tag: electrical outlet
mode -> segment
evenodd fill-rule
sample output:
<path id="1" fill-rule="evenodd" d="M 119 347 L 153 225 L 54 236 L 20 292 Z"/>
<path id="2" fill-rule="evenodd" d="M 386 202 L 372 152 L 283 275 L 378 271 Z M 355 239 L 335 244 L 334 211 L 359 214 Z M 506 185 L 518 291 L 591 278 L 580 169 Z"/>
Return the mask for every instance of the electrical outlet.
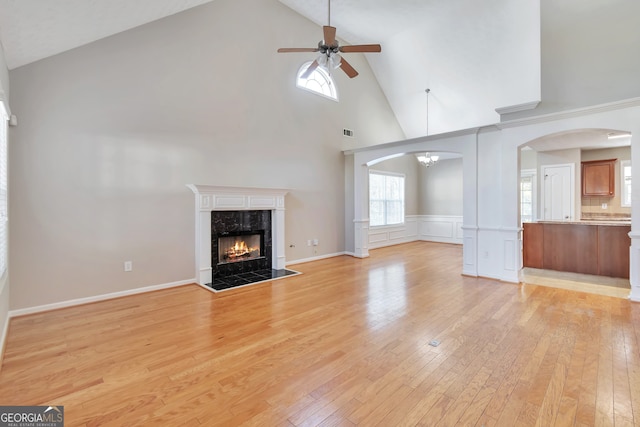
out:
<path id="1" fill-rule="evenodd" d="M 132 261 L 125 261 L 124 264 L 124 271 L 127 272 L 131 272 L 132 270 Z"/>
<path id="2" fill-rule="evenodd" d="M 313 246 L 318 246 L 318 239 L 313 239 Z"/>
<path id="3" fill-rule="evenodd" d="M 608 204 L 606 203 L 602 203 L 601 206 L 602 209 L 606 209 L 608 208 Z"/>

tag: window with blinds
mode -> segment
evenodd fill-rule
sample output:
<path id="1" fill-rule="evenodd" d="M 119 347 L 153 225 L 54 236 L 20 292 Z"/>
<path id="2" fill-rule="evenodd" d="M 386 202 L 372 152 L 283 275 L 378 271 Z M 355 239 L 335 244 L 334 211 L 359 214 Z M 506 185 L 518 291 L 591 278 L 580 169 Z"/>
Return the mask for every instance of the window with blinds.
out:
<path id="1" fill-rule="evenodd" d="M 404 175 L 394 174 L 386 172 L 371 171 L 369 175 L 369 208 L 370 226 L 378 226 L 400 224 L 404 223 L 404 217 L 405 193 L 404 189 L 405 179 Z"/>

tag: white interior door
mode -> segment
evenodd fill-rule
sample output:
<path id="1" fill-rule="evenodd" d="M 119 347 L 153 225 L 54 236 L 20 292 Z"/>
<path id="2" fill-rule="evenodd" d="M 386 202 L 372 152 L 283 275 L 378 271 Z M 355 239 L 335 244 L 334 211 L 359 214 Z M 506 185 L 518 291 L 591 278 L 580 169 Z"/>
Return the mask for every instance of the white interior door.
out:
<path id="1" fill-rule="evenodd" d="M 567 164 L 563 165 L 542 166 L 541 171 L 544 182 L 542 200 L 543 200 L 542 215 L 544 220 L 553 221 L 570 221 L 574 219 L 574 199 L 575 201 L 574 183 L 575 169 L 573 164 Z"/>

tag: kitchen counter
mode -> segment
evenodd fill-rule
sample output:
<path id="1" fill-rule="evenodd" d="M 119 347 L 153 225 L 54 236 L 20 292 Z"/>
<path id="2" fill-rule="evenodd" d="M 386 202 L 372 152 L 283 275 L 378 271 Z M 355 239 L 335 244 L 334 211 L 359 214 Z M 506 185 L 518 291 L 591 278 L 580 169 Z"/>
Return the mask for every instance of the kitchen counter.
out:
<path id="1" fill-rule="evenodd" d="M 589 221 L 560 222 L 546 221 L 534 223 L 525 223 L 523 227 L 523 267 L 528 267 L 622 278 L 629 278 L 629 251 L 631 243 L 628 234 L 631 230 L 630 222 L 622 221 Z"/>
<path id="2" fill-rule="evenodd" d="M 592 225 L 600 225 L 623 226 L 631 226 L 631 219 L 628 220 L 587 220 L 565 221 L 537 221 L 537 223 L 544 224 L 569 224 Z"/>

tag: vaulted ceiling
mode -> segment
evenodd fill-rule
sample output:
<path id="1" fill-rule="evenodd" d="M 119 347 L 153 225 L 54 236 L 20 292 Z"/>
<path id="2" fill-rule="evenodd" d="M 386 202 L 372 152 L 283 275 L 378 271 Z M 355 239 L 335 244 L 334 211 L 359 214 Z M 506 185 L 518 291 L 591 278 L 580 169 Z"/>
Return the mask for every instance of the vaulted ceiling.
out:
<path id="1" fill-rule="evenodd" d="M 495 109 L 534 102 L 540 99 L 540 0 L 376 0 L 332 0 L 331 5 L 331 25 L 337 27 L 338 37 L 348 44 L 363 43 L 381 43 L 381 54 L 367 54 L 367 58 L 407 138 L 416 137 L 494 123 L 500 119 Z M 8 67 L 12 69 L 210 1 L 205 0 L 82 0 L 0 0 L 0 35 Z M 283 4 L 319 25 L 326 25 L 329 20 L 327 2 L 323 0 L 278 0 Z M 315 46 L 318 40 L 299 40 L 299 46 Z"/>

